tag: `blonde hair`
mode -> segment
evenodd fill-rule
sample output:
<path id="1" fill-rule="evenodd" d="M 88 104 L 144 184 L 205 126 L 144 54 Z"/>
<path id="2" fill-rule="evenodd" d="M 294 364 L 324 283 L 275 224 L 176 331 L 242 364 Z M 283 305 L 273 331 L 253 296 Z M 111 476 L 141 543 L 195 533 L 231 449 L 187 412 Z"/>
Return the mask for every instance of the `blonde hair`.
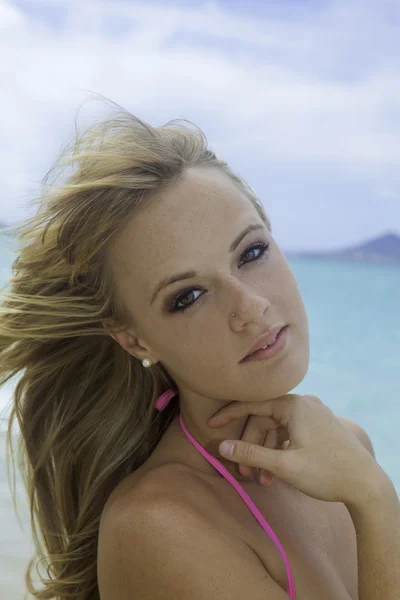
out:
<path id="1" fill-rule="evenodd" d="M 188 168 L 198 166 L 218 167 L 238 184 L 269 228 L 270 223 L 255 192 L 208 148 L 205 134 L 188 120 L 175 120 L 154 128 L 113 103 L 119 110 L 113 116 L 90 126 L 64 149 L 43 180 L 40 195 L 31 202 L 39 205 L 35 215 L 11 230 L 17 237 L 19 247 L 7 288 L 3 291 L 0 313 L 0 386 L 17 374 L 19 378 L 14 390 L 7 434 L 7 450 L 13 458 L 12 427 L 16 419 L 19 428 L 17 461 L 29 499 L 31 524 L 36 553 L 27 566 L 25 580 L 27 589 L 37 599 L 99 600 L 97 580 L 97 546 L 100 517 L 107 498 L 118 483 L 144 463 L 160 440 L 166 428 L 179 411 L 179 405 L 173 402 L 161 415 L 154 408 L 156 398 L 175 383 L 160 363 L 148 369 L 113 340 L 109 333 L 126 330 L 132 319 L 114 291 L 112 270 L 107 265 L 107 251 L 114 236 L 139 207 L 145 206 L 150 194 L 175 180 Z M 35 589 L 31 573 L 36 558 L 46 565 L 47 579 L 39 574 L 43 588 Z M 67 166 L 71 172 L 63 183 L 56 181 Z"/>

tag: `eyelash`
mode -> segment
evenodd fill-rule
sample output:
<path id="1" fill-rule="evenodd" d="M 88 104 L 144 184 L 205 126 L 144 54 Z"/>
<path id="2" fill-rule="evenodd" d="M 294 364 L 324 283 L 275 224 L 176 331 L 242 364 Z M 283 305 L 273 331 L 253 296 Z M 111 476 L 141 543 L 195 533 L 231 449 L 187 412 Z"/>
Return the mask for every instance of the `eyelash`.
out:
<path id="1" fill-rule="evenodd" d="M 191 292 L 197 290 L 197 288 L 191 288 L 183 291 L 173 300 L 172 308 L 170 312 L 175 313 L 179 312 L 183 312 L 195 306 L 203 294 L 200 295 L 195 301 L 188 305 L 178 308 L 176 308 L 177 303 L 179 302 L 181 298 L 186 296 Z M 258 249 L 262 250 L 259 256 L 253 260 L 244 264 L 250 264 L 264 259 L 267 257 L 270 244 L 266 244 L 262 242 L 251 245 L 243 252 L 242 257 L 253 250 Z"/>

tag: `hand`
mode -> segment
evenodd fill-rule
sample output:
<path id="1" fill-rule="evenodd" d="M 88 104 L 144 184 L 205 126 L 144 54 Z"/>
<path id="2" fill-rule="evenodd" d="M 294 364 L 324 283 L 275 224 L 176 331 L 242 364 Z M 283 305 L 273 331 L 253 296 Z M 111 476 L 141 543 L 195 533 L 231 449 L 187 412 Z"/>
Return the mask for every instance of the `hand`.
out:
<path id="1" fill-rule="evenodd" d="M 208 422 L 209 427 L 220 427 L 249 415 L 255 415 L 264 419 L 255 421 L 256 427 L 245 429 L 246 437 L 253 438 L 258 436 L 262 446 L 243 440 L 234 440 L 235 449 L 232 457 L 220 452 L 226 458 L 241 465 L 264 469 L 307 495 L 320 500 L 345 503 L 359 493 L 361 488 L 375 477 L 380 468 L 378 464 L 353 433 L 349 431 L 325 404 L 317 396 L 307 395 L 288 394 L 274 399 L 262 402 L 242 402 L 236 401 L 218 411 Z M 278 445 L 286 449 L 277 449 L 265 448 L 263 441 L 267 432 L 276 429 Z"/>
<path id="2" fill-rule="evenodd" d="M 243 441 L 272 449 L 286 450 L 289 443 L 288 434 L 286 428 L 280 426 L 271 419 L 262 416 L 250 415 L 240 438 Z M 238 468 L 238 472 L 245 476 L 251 475 L 252 477 L 259 485 L 267 487 L 271 482 L 273 478 L 273 474 L 266 470 L 261 468 L 254 468 L 239 463 Z"/>

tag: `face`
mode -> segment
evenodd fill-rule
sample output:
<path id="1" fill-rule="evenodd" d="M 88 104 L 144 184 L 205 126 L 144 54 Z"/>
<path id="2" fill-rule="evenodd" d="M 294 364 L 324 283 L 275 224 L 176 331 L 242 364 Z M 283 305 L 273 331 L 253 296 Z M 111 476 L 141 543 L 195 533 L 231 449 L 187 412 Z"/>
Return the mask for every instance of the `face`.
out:
<path id="1" fill-rule="evenodd" d="M 174 380 L 180 392 L 180 402 L 196 402 L 200 397 L 208 401 L 221 402 L 220 407 L 233 400 L 266 400 L 288 393 L 302 381 L 308 369 L 309 359 L 309 337 L 307 316 L 295 278 L 283 254 L 252 204 L 236 184 L 224 173 L 214 168 L 192 168 L 179 181 L 155 194 L 147 205 L 129 221 L 116 239 L 111 252 L 111 258 L 118 291 L 132 315 L 135 326 L 128 330 L 132 337 L 122 335 L 117 339 L 127 350 L 140 359 L 149 358 L 154 363 L 160 361 Z M 287 347 L 283 357 L 268 361 L 240 363 L 256 337 L 276 324 L 288 324 Z M 156 293 L 159 282 L 187 271 L 196 271 L 190 277 L 171 283 Z M 259 227 L 246 234 L 231 252 L 230 245 L 250 225 Z"/>

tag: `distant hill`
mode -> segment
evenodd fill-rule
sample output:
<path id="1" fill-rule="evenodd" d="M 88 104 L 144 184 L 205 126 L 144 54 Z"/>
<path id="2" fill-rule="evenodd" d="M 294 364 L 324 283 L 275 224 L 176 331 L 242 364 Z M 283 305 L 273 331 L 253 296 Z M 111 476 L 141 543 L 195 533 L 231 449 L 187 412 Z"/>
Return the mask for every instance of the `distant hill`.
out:
<path id="1" fill-rule="evenodd" d="M 304 258 L 317 259 L 336 260 L 352 262 L 392 264 L 396 264 L 400 265 L 400 235 L 391 232 L 357 245 L 342 249 L 337 251 L 321 252 L 289 252 L 285 254 L 289 258 Z"/>

